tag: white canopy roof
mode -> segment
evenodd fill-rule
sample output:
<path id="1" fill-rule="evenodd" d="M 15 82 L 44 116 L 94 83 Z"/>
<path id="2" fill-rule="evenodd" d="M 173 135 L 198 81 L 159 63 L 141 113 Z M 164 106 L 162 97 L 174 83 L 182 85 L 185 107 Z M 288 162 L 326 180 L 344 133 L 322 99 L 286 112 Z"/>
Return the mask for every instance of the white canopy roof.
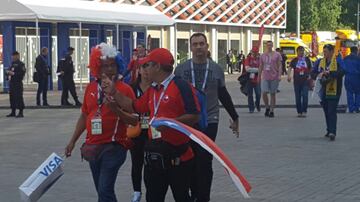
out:
<path id="1" fill-rule="evenodd" d="M 153 7 L 148 6 L 124 4 L 93 1 L 73 0 L 0 0 L 0 20 L 6 20 L 10 21 L 17 20 L 33 20 L 37 19 L 40 21 L 74 22 L 111 24 L 121 24 L 143 26 L 173 25 L 176 22 Z"/>

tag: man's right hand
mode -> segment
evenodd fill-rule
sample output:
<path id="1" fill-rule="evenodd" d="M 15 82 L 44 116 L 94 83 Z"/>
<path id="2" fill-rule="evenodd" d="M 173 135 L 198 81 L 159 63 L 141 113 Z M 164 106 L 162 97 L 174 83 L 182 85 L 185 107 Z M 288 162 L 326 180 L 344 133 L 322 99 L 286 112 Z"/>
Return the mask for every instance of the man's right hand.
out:
<path id="1" fill-rule="evenodd" d="M 65 155 L 66 157 L 70 157 L 73 149 L 74 149 L 75 145 L 75 144 L 71 142 L 66 146 L 65 151 Z"/>

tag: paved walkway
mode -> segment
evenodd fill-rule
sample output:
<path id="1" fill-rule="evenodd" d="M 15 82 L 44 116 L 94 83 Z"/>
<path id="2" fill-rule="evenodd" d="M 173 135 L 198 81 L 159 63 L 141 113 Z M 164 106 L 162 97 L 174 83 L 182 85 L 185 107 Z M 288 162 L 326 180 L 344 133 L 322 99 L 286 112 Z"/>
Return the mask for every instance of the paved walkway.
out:
<path id="1" fill-rule="evenodd" d="M 293 84 L 286 81 L 286 77 L 283 77 L 282 81 L 279 88 L 281 91 L 277 96 L 277 104 L 281 107 L 294 108 L 295 103 L 295 99 L 293 89 Z M 234 104 L 238 107 L 247 107 L 247 97 L 240 92 L 240 86 L 237 80 L 238 74 L 234 74 L 232 75 L 226 75 L 226 84 L 229 91 L 233 99 Z M 39 108 L 35 106 L 36 104 L 36 86 L 35 85 L 31 86 L 28 86 L 24 93 L 25 105 L 29 108 Z M 61 91 L 53 90 L 55 91 L 48 91 L 48 101 L 52 108 L 59 108 L 61 95 Z M 0 109 L 8 108 L 9 104 L 9 96 L 6 94 L 0 94 Z M 320 107 L 315 95 L 314 99 L 311 97 L 312 93 L 311 91 L 309 94 L 309 105 L 316 107 Z M 85 90 L 86 84 L 83 84 L 83 91 L 80 90 L 78 85 L 77 92 L 81 99 Z M 342 105 L 346 104 L 345 92 L 341 98 L 340 103 Z M 75 103 L 70 95 L 69 102 Z"/>
<path id="2" fill-rule="evenodd" d="M 263 113 L 248 114 L 247 109 L 239 108 L 241 134 L 239 140 L 234 137 L 228 127 L 229 116 L 222 109 L 219 131 L 216 142 L 221 147 L 252 185 L 251 199 L 243 199 L 220 164 L 214 160 L 214 181 L 212 191 L 212 201 L 217 202 L 224 201 L 263 202 L 261 201 L 280 202 L 302 201 L 307 202 L 327 202 L 331 201 L 346 202 L 353 202 L 360 201 L 360 160 L 359 149 L 360 141 L 359 132 L 360 114 L 338 114 L 338 136 L 335 142 L 330 142 L 324 138 L 324 120 L 322 110 L 318 108 L 310 109 L 307 118 L 296 118 L 295 109 L 282 108 L 277 110 L 275 119 L 264 118 Z M 76 121 L 79 115 L 79 109 L 26 109 L 24 119 L 6 118 L 7 110 L 0 110 L 0 175 L 0 201 L 13 202 L 19 202 L 18 186 L 53 152 L 61 154 L 71 135 Z M 96 194 L 87 163 L 80 160 L 79 147 L 84 139 L 84 134 L 76 147 L 73 156 L 65 161 L 65 174 L 43 197 L 40 201 L 67 202 L 85 202 L 96 201 Z M 132 191 L 130 176 L 130 156 L 119 172 L 116 187 L 116 193 L 120 202 L 129 201 Z M 285 96 L 286 88 L 282 86 L 280 96 Z M 170 190 L 166 202 L 172 202 Z M 236 93 L 231 90 L 236 88 L 229 85 L 232 96 Z"/>

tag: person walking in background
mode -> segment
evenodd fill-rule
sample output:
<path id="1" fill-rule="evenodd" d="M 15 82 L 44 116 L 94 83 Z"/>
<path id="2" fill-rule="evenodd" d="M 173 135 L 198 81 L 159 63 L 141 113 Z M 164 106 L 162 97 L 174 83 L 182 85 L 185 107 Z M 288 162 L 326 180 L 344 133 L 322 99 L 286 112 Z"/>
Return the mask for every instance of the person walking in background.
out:
<path id="1" fill-rule="evenodd" d="M 25 75 L 26 70 L 25 67 L 24 63 L 20 61 L 20 56 L 19 54 L 16 50 L 12 55 L 12 63 L 9 69 L 10 70 L 6 70 L 6 74 L 8 75 L 9 83 L 9 91 L 10 101 L 11 113 L 6 116 L 7 117 L 15 117 L 20 118 L 24 117 L 23 112 L 25 105 L 24 106 L 23 91 L 23 85 L 22 81 Z M 16 109 L 20 110 L 19 111 L 18 115 L 16 115 Z"/>
<path id="2" fill-rule="evenodd" d="M 323 48 L 324 58 L 317 60 L 314 64 L 313 69 L 311 73 L 314 80 L 318 77 L 321 85 L 321 88 L 319 92 L 320 103 L 323 108 L 326 122 L 327 130 L 325 137 L 329 137 L 330 141 L 334 141 L 336 136 L 337 126 L 337 108 L 341 94 L 342 88 L 342 80 L 344 73 L 343 67 L 339 64 L 339 57 L 336 56 L 334 52 L 334 46 L 330 44 L 326 44 Z"/>
<path id="3" fill-rule="evenodd" d="M 286 56 L 281 48 L 276 48 L 276 52 L 280 53 L 280 54 L 282 58 L 282 64 L 281 62 L 282 68 L 282 75 L 286 75 L 287 73 L 287 56 Z"/>
<path id="4" fill-rule="evenodd" d="M 256 108 L 259 113 L 261 109 L 260 106 L 261 91 L 260 86 L 258 80 L 258 76 L 260 61 L 259 49 L 257 47 L 253 47 L 250 54 L 248 56 L 245 60 L 244 65 L 245 63 L 245 72 L 244 73 L 248 75 L 247 89 L 248 105 L 250 114 L 251 113 L 253 113 L 256 106 Z M 255 105 L 254 103 L 253 92 L 255 92 Z"/>
<path id="5" fill-rule="evenodd" d="M 230 56 L 230 59 L 231 65 L 228 73 L 231 74 L 233 74 L 233 72 L 236 67 L 237 63 L 237 59 L 236 55 L 234 51 L 233 50 Z"/>
<path id="6" fill-rule="evenodd" d="M 282 58 L 280 53 L 273 51 L 273 41 L 266 41 L 266 52 L 261 55 L 260 60 L 259 75 L 258 79 L 261 84 L 261 89 L 264 103 L 266 108 L 265 115 L 267 117 L 274 117 L 274 111 L 276 103 L 276 95 L 278 88 L 280 80 L 281 82 L 282 68 Z M 271 99 L 269 106 L 269 101 L 268 94 L 270 94 Z"/>
<path id="7" fill-rule="evenodd" d="M 126 72 L 124 73 L 123 77 L 128 77 L 126 76 L 130 73 L 131 75 L 130 84 L 132 84 L 137 81 L 136 80 L 139 73 L 140 67 L 139 60 L 145 57 L 146 55 L 146 48 L 144 44 L 138 44 L 136 49 L 134 49 L 132 59 L 128 65 L 128 68 Z"/>
<path id="8" fill-rule="evenodd" d="M 49 106 L 48 102 L 47 101 L 48 79 L 49 75 L 51 74 L 48 63 L 48 57 L 47 59 L 48 53 L 48 48 L 44 47 L 41 50 L 41 54 L 36 58 L 35 67 L 38 77 L 38 85 L 36 101 L 37 106 L 41 106 L 40 97 L 42 94 L 43 106 Z"/>
<path id="9" fill-rule="evenodd" d="M 344 59 L 345 81 L 345 87 L 347 95 L 347 101 L 349 112 L 350 113 L 360 113 L 360 56 L 357 56 L 358 49 L 355 45 L 354 47 L 351 47 L 351 54 L 345 57 Z"/>
<path id="10" fill-rule="evenodd" d="M 77 95 L 76 90 L 74 79 L 74 75 L 75 71 L 72 58 L 71 55 L 73 54 L 74 48 L 72 47 L 68 47 L 67 52 L 64 58 L 63 58 L 59 61 L 58 72 L 60 73 L 59 78 L 60 76 L 63 86 L 63 88 L 61 98 L 61 105 L 66 106 L 72 106 L 72 105 L 68 100 L 69 95 L 69 90 L 75 102 L 76 107 L 77 106 L 81 106 L 81 104 L 79 100 Z"/>
<path id="11" fill-rule="evenodd" d="M 131 175 L 133 188 L 134 192 L 131 202 L 140 202 L 142 194 L 141 187 L 142 182 L 143 178 L 142 177 L 144 162 L 144 147 L 148 138 L 148 133 L 150 117 L 150 113 L 144 113 L 139 115 L 140 121 L 141 131 L 140 135 L 132 139 L 134 145 L 130 150 L 132 166 L 131 167 Z M 148 75 L 145 70 L 141 65 L 139 74 L 136 82 L 131 86 L 136 96 L 136 98 L 140 98 L 146 91 L 151 85 L 152 81 L 148 79 Z"/>
<path id="12" fill-rule="evenodd" d="M 241 50 L 237 58 L 238 62 L 238 71 L 241 72 L 243 68 L 245 59 L 245 53 L 244 55 L 243 50 Z"/>
<path id="13" fill-rule="evenodd" d="M 232 72 L 232 50 L 229 50 L 228 54 L 226 56 L 226 62 L 228 67 L 227 71 L 228 69 L 228 72 L 229 74 L 231 70 Z"/>
<path id="14" fill-rule="evenodd" d="M 299 46 L 296 51 L 297 51 L 297 57 L 293 59 L 290 63 L 288 71 L 288 79 L 287 77 L 288 82 L 291 82 L 291 76 L 292 70 L 294 70 L 293 79 L 294 89 L 295 93 L 296 107 L 298 115 L 298 117 L 306 117 L 308 105 L 309 80 L 311 79 L 310 74 L 310 73 L 312 69 L 312 64 L 310 58 L 304 55 L 304 51 L 305 51 L 304 47 L 300 46 Z"/>

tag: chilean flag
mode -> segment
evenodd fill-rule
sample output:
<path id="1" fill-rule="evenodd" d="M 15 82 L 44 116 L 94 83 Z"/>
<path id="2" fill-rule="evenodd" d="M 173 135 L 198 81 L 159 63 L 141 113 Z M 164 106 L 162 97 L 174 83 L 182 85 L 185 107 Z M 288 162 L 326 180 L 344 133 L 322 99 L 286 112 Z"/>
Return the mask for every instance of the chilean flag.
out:
<path id="1" fill-rule="evenodd" d="M 167 118 L 158 118 L 152 121 L 151 125 L 156 128 L 160 126 L 166 126 L 176 130 L 187 136 L 192 140 L 198 144 L 203 148 L 213 155 L 222 165 L 224 167 L 236 186 L 245 198 L 250 198 L 248 194 L 251 189 L 251 187 L 247 180 L 241 175 L 239 171 L 231 161 L 219 147 L 209 138 L 201 132 L 186 125 L 175 120 Z"/>

